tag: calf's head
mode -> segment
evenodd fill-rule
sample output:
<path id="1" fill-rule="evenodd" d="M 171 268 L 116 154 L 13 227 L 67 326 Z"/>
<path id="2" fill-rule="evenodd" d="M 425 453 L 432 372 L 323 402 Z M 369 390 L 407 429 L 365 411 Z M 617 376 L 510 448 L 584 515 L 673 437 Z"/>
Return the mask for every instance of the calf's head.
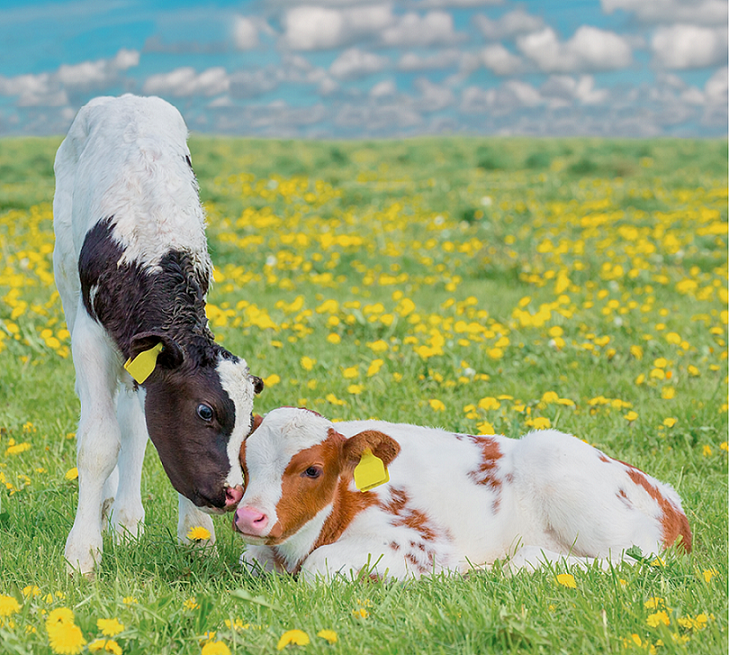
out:
<path id="1" fill-rule="evenodd" d="M 292 408 L 281 408 L 270 412 L 243 443 L 240 452 L 241 465 L 245 476 L 244 495 L 235 513 L 234 528 L 249 542 L 272 546 L 281 544 L 298 532 L 332 504 L 342 482 L 348 484 L 366 449 L 370 450 L 387 465 L 398 455 L 399 445 L 389 435 L 376 431 L 364 431 L 348 439 L 335 430 L 331 422 L 309 410 Z"/>
<path id="2" fill-rule="evenodd" d="M 165 470 L 174 488 L 203 510 L 215 513 L 233 509 L 241 499 L 243 478 L 239 458 L 241 444 L 252 428 L 253 398 L 264 387 L 261 379 L 251 375 L 245 360 L 237 358 L 218 346 L 208 356 L 198 356 L 182 350 L 175 341 L 165 336 L 145 334 L 134 339 L 132 346 L 132 357 L 162 341 L 163 348 L 159 355 L 153 372 L 145 382 L 145 414 L 149 435 L 158 452 Z"/>

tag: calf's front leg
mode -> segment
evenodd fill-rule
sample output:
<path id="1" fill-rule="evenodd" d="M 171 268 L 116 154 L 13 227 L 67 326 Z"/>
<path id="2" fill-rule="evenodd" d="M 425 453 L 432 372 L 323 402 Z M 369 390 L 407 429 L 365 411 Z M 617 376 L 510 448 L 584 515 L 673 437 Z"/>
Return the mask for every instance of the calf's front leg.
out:
<path id="1" fill-rule="evenodd" d="M 100 559 L 103 547 L 101 531 L 102 525 L 102 509 L 104 484 L 116 465 L 120 442 L 120 431 L 116 415 L 115 397 L 117 388 L 118 357 L 103 328 L 88 315 L 84 308 L 80 306 L 72 335 L 72 351 L 76 374 L 76 389 L 81 403 L 81 413 L 77 435 L 77 464 L 79 476 L 78 504 L 74 523 L 66 542 L 65 555 L 69 572 L 77 571 L 85 575 L 90 574 Z"/>

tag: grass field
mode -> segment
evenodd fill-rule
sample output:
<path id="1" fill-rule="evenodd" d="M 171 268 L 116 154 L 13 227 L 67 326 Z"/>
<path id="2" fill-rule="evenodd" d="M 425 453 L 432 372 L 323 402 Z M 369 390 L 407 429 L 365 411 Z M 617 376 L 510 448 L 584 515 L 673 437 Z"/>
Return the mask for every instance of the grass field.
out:
<path id="1" fill-rule="evenodd" d="M 311 643 L 284 647 L 304 653 L 727 653 L 727 142 L 486 139 L 430 139 L 388 142 L 315 143 L 192 138 L 191 149 L 209 219 L 208 237 L 217 275 L 207 312 L 217 338 L 267 381 L 256 407 L 260 413 L 281 405 L 306 405 L 333 419 L 377 418 L 441 426 L 460 432 L 516 435 L 551 424 L 676 486 L 694 531 L 694 551 L 689 557 L 674 552 L 608 573 L 573 571 L 574 585 L 557 570 L 508 578 L 495 571 L 405 584 L 335 584 L 312 589 L 285 577 L 249 578 L 236 565 L 242 548 L 227 518 L 216 519 L 217 546 L 197 550 L 176 543 L 176 497 L 151 446 L 147 450 L 143 488 L 148 528 L 138 544 L 117 546 L 107 538 L 102 568 L 94 580 L 67 577 L 62 552 L 77 504 L 74 433 L 78 414 L 67 330 L 52 275 L 52 160 L 60 140 L 0 140 L 0 653 L 274 653 L 285 632 L 304 631 Z M 63 635 L 48 624 L 65 623 Z"/>

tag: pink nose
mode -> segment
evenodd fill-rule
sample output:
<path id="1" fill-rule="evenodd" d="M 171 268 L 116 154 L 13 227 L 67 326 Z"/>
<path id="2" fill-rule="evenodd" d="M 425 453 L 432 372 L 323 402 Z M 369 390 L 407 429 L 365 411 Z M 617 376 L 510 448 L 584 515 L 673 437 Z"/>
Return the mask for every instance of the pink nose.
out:
<path id="1" fill-rule="evenodd" d="M 239 507 L 235 513 L 234 523 L 236 528 L 242 533 L 257 536 L 262 534 L 268 523 L 268 518 L 265 514 L 254 508 L 250 507 Z"/>
<path id="2" fill-rule="evenodd" d="M 243 489 L 239 484 L 234 487 L 226 487 L 226 494 L 225 509 L 229 511 L 236 507 L 242 498 L 243 494 Z"/>

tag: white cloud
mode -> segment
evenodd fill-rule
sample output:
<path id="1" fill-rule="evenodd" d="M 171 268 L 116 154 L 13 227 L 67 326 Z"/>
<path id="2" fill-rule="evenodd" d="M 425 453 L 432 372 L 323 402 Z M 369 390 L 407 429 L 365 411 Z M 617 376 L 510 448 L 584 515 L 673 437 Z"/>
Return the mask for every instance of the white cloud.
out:
<path id="1" fill-rule="evenodd" d="M 343 52 L 331 65 L 329 71 L 334 77 L 341 79 L 353 79 L 382 71 L 390 65 L 390 60 L 386 57 L 367 52 L 356 48 L 352 48 Z"/>
<path id="2" fill-rule="evenodd" d="M 684 22 L 710 25 L 727 24 L 728 6 L 726 0 L 601 0 L 601 4 L 604 11 L 609 14 L 617 10 L 623 10 L 627 12 L 634 13 L 639 20 L 651 23 L 676 22 Z"/>
<path id="3" fill-rule="evenodd" d="M 590 26 L 580 26 L 571 39 L 565 42 L 560 42 L 554 30 L 548 27 L 541 31 L 518 37 L 517 44 L 522 53 L 532 60 L 542 72 L 565 72 L 615 70 L 629 66 L 632 60 L 631 48 L 624 38 L 613 32 L 601 30 Z"/>
<path id="4" fill-rule="evenodd" d="M 386 98 L 394 96 L 397 92 L 397 88 L 395 82 L 392 80 L 385 80 L 378 83 L 371 88 L 368 95 L 372 98 Z"/>
<path id="5" fill-rule="evenodd" d="M 416 71 L 433 70 L 447 68 L 454 66 L 459 62 L 462 56 L 458 50 L 452 49 L 438 51 L 431 55 L 419 55 L 413 52 L 407 52 L 403 54 L 397 64 L 397 68 L 402 71 Z"/>
<path id="6" fill-rule="evenodd" d="M 394 47 L 409 47 L 414 46 L 425 47 L 439 45 L 449 45 L 462 40 L 465 36 L 454 31 L 453 17 L 450 13 L 439 11 L 430 11 L 422 17 L 415 13 L 408 13 L 398 18 L 394 24 L 384 30 L 381 35 L 381 41 L 384 45 Z"/>
<path id="7" fill-rule="evenodd" d="M 231 97 L 238 98 L 250 98 L 259 96 L 278 87 L 282 80 L 282 71 L 269 65 L 268 67 L 250 70 L 241 70 L 231 73 L 228 77 L 228 87 Z"/>
<path id="8" fill-rule="evenodd" d="M 233 40 L 237 49 L 242 50 L 251 50 L 256 48 L 259 44 L 258 30 L 254 21 L 247 17 L 241 16 L 235 16 L 233 27 Z"/>
<path id="9" fill-rule="evenodd" d="M 494 20 L 482 15 L 476 16 L 474 20 L 476 24 L 486 39 L 493 40 L 498 40 L 507 39 L 523 33 L 534 32 L 543 28 L 544 24 L 543 18 L 529 14 L 521 9 L 516 9 Z"/>
<path id="10" fill-rule="evenodd" d="M 290 49 L 311 51 L 336 48 L 351 43 L 357 39 L 374 35 L 394 22 L 391 5 L 383 5 L 358 6 L 339 9 L 317 6 L 306 6 L 296 7 L 287 11 L 283 21 L 284 29 L 284 42 Z"/>
<path id="11" fill-rule="evenodd" d="M 168 73 L 156 74 L 147 78 L 143 86 L 143 93 L 150 94 L 177 97 L 188 97 L 199 95 L 209 97 L 227 92 L 230 87 L 230 80 L 226 70 L 221 67 L 214 67 L 198 73 L 191 67 L 180 67 Z"/>
<path id="12" fill-rule="evenodd" d="M 577 101 L 585 105 L 592 105 L 604 103 L 609 98 L 609 91 L 605 89 L 595 89 L 595 82 L 592 75 L 583 75 L 578 78 L 562 75 L 551 75 L 539 89 L 542 97 L 549 101 L 550 106 L 568 106 Z"/>
<path id="13" fill-rule="evenodd" d="M 714 104 L 722 104 L 726 105 L 727 101 L 729 83 L 728 82 L 729 71 L 726 66 L 715 72 L 706 83 L 704 91 L 708 102 Z"/>
<path id="14" fill-rule="evenodd" d="M 432 8 L 442 8 L 446 7 L 461 8 L 470 8 L 491 5 L 491 6 L 503 4 L 503 0 L 421 0 L 417 4 L 417 9 Z"/>
<path id="15" fill-rule="evenodd" d="M 455 100 L 453 93 L 449 88 L 433 83 L 426 78 L 419 78 L 414 83 L 415 88 L 419 91 L 420 96 L 412 99 L 414 108 L 422 112 L 428 113 L 442 110 L 454 104 Z"/>
<path id="16" fill-rule="evenodd" d="M 69 94 L 99 90 L 119 82 L 122 72 L 139 64 L 139 51 L 121 49 L 113 58 L 82 62 L 78 64 L 68 65 L 61 65 L 57 71 L 51 73 L 29 74 L 7 78 L 0 75 L 0 95 L 9 96 L 18 96 L 17 106 L 34 107 L 38 106 L 57 107 L 70 104 Z"/>
<path id="17" fill-rule="evenodd" d="M 402 103 L 390 103 L 392 104 L 379 105 L 347 104 L 341 107 L 334 119 L 334 124 L 342 128 L 354 130 L 358 134 L 375 134 L 379 133 L 392 134 L 399 130 L 417 127 L 423 123 L 421 115 L 412 108 Z"/>
<path id="18" fill-rule="evenodd" d="M 522 62 L 521 58 L 513 54 L 500 44 L 494 44 L 487 47 L 480 52 L 480 59 L 484 67 L 501 76 L 512 75 L 518 72 L 522 69 Z"/>
<path id="19" fill-rule="evenodd" d="M 537 107 L 545 102 L 539 91 L 530 84 L 516 80 L 509 80 L 498 87 L 489 89 L 485 89 L 475 86 L 470 86 L 464 89 L 461 98 L 460 111 L 464 113 L 488 113 L 496 115 L 503 115 L 520 108 Z"/>
<path id="20" fill-rule="evenodd" d="M 651 42 L 656 64 L 662 67 L 670 69 L 689 69 L 706 67 L 726 62 L 727 56 L 727 35 L 726 28 L 711 28 L 685 24 L 677 24 L 669 27 L 661 27 L 656 30 Z"/>

